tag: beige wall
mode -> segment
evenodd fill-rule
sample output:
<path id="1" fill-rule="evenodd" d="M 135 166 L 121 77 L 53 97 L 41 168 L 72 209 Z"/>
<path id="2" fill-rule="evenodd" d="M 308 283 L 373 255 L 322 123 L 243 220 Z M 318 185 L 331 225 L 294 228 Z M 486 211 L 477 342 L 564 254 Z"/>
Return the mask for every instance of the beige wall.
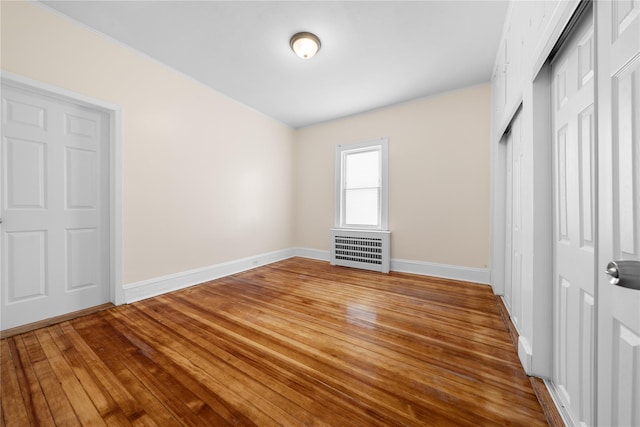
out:
<path id="1" fill-rule="evenodd" d="M 389 227 L 392 232 L 392 258 L 479 268 L 487 267 L 489 260 L 489 149 L 490 127 L 490 84 L 471 87 L 299 130 L 296 147 L 297 152 L 296 223 L 295 237 L 297 247 L 329 250 L 329 229 L 334 225 L 334 152 L 336 144 L 344 144 L 389 136 Z"/>
<path id="2" fill-rule="evenodd" d="M 1 2 L 1 69 L 119 105 L 123 112 L 123 162 L 124 282 L 129 283 L 286 248 L 292 247 L 294 130 L 248 108 L 160 64 L 35 5 L 21 2 Z"/>
<path id="3" fill-rule="evenodd" d="M 389 222 L 393 235 L 392 258 L 484 268 L 488 263 L 490 85 L 480 85 L 295 131 L 224 96 L 152 60 L 38 6 L 24 2 L 1 2 L 2 22 L 1 69 L 119 105 L 123 112 L 123 160 L 124 283 L 131 283 L 294 246 L 328 250 L 328 230 L 333 226 L 335 145 L 388 136 L 390 140 L 390 199 Z"/>

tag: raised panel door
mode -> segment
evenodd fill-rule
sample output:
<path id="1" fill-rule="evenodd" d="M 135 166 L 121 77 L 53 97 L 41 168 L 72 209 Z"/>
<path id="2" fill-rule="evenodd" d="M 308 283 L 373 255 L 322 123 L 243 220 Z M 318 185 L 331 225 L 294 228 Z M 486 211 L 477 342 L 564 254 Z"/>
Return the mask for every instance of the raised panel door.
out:
<path id="1" fill-rule="evenodd" d="M 611 283 L 604 272 L 609 261 L 618 260 L 640 261 L 640 0 L 596 2 L 598 62 L 598 193 L 598 237 L 598 362 L 597 416 L 599 425 L 640 426 L 640 290 L 625 288 Z"/>
<path id="2" fill-rule="evenodd" d="M 0 234 L 1 326 L 3 330 L 102 304 L 110 300 L 109 258 L 109 178 L 107 121 L 105 115 L 96 111 L 3 83 L 2 92 L 2 148 L 1 197 L 2 229 Z"/>
<path id="3" fill-rule="evenodd" d="M 554 253 L 554 367 L 553 380 L 563 405 L 574 422 L 586 426 L 595 425 L 595 400 L 594 396 L 595 362 L 595 324 L 594 319 L 595 297 L 594 275 L 595 265 L 594 240 L 594 140 L 594 66 L 593 15 L 590 7 L 584 14 L 552 62 L 553 155 L 554 159 L 554 222 L 553 231 Z"/>

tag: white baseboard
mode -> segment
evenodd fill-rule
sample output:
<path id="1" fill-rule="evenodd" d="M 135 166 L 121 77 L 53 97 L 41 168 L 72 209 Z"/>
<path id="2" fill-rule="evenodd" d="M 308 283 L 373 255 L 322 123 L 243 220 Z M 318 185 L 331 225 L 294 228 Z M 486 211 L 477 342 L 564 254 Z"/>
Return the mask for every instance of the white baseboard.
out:
<path id="1" fill-rule="evenodd" d="M 285 249 L 278 251 L 272 252 L 200 268 L 156 278 L 128 284 L 123 286 L 125 298 L 125 303 L 130 303 L 188 287 L 234 274 L 295 256 L 293 249 Z"/>
<path id="2" fill-rule="evenodd" d="M 131 303 L 188 287 L 279 261 L 296 256 L 330 262 L 330 251 L 296 247 L 258 255 L 160 277 L 127 284 L 123 286 L 125 303 Z M 485 269 L 471 268 L 409 260 L 391 259 L 391 270 L 395 271 L 480 283 L 488 283 L 490 273 Z"/>
<path id="3" fill-rule="evenodd" d="M 395 271 L 442 278 L 486 284 L 490 284 L 490 275 L 488 269 L 465 267 L 420 261 L 397 259 L 391 258 L 391 271 Z M 326 261 L 330 261 L 330 252 L 325 250 L 312 249 L 308 248 L 293 248 L 294 256 L 302 257 Z"/>
<path id="4" fill-rule="evenodd" d="M 395 271 L 456 280 L 485 284 L 489 284 L 490 276 L 488 269 L 477 268 L 458 266 L 420 261 L 397 259 L 391 259 L 391 270 Z"/>
<path id="5" fill-rule="evenodd" d="M 313 249 L 309 248 L 304 248 L 296 247 L 298 248 L 293 248 L 294 256 L 324 261 L 330 262 L 330 252 L 326 250 Z"/>
<path id="6" fill-rule="evenodd" d="M 523 367 L 527 375 L 532 375 L 532 352 L 531 347 L 527 339 L 523 335 L 519 335 L 518 340 L 518 356 Z"/>

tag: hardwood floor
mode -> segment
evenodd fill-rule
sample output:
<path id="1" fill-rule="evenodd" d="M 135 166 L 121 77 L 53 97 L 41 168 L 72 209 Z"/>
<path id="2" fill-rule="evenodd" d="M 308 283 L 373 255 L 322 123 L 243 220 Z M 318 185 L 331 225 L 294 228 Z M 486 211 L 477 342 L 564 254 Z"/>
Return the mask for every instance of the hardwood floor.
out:
<path id="1" fill-rule="evenodd" d="M 191 288 L 104 311 L 2 340 L 1 426 L 51 425 L 264 426 L 329 426 L 546 425 L 545 416 L 519 361 L 489 286 L 397 273 L 383 274 L 331 266 L 324 262 L 293 258 Z"/>

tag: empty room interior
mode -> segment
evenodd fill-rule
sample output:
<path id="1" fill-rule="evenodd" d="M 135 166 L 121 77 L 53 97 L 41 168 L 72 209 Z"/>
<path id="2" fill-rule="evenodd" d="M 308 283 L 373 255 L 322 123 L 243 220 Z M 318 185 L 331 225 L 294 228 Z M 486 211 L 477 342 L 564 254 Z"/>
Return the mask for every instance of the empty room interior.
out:
<path id="1" fill-rule="evenodd" d="M 0 1 L 2 130 L 0 193 L 1 426 L 54 425 L 285 426 L 640 426 L 640 4 L 637 0 L 441 1 L 15 1 Z"/>

